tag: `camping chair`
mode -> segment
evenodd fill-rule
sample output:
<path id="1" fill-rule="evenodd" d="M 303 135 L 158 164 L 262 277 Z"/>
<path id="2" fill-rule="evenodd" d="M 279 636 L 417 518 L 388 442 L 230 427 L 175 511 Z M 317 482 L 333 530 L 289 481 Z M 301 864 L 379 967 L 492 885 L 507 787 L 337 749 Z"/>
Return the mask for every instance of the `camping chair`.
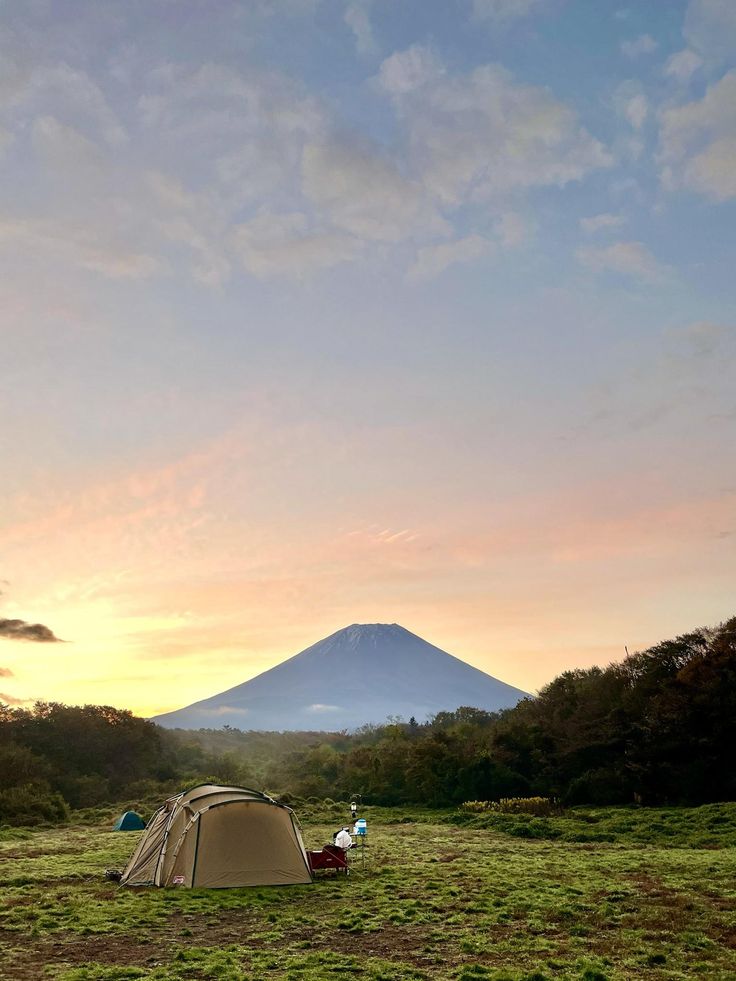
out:
<path id="1" fill-rule="evenodd" d="M 338 846 L 332 845 L 326 845 L 320 850 L 307 851 L 310 870 L 314 872 L 318 870 L 327 870 L 331 869 L 337 872 L 344 871 L 347 876 L 350 872 L 347 857 L 347 852 Z"/>

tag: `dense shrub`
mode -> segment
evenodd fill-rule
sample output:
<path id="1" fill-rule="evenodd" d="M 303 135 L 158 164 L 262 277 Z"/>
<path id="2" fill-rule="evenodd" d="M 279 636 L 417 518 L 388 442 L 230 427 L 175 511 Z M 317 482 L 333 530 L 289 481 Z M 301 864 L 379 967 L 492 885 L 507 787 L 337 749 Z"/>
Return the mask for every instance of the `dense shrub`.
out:
<path id="1" fill-rule="evenodd" d="M 69 808 L 59 793 L 54 791 L 45 782 L 31 783 L 0 790 L 0 824 L 33 826 L 48 823 L 57 823 L 67 820 L 69 816 Z"/>
<path id="2" fill-rule="evenodd" d="M 571 780 L 564 794 L 565 804 L 572 805 L 585 803 L 592 804 L 623 804 L 635 801 L 633 775 L 627 775 L 620 767 L 589 770 Z"/>

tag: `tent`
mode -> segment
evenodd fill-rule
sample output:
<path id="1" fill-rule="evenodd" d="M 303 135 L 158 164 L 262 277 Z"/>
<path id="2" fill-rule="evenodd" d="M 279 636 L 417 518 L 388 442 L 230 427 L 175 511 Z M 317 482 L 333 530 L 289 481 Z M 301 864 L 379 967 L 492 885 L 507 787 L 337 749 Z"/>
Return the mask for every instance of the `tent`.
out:
<path id="1" fill-rule="evenodd" d="M 168 799 L 151 819 L 121 878 L 121 884 L 216 888 L 307 883 L 312 881 L 307 857 L 294 813 L 290 808 L 257 791 L 244 788 L 204 784 Z"/>
<path id="2" fill-rule="evenodd" d="M 125 811 L 116 822 L 113 828 L 114 831 L 124 831 L 141 830 L 145 828 L 145 823 L 137 813 L 133 811 Z"/>

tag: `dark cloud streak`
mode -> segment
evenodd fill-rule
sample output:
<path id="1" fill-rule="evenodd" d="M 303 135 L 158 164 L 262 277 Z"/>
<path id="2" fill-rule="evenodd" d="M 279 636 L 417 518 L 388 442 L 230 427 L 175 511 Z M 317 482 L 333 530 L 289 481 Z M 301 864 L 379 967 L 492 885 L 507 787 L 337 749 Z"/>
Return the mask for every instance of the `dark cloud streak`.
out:
<path id="1" fill-rule="evenodd" d="M 16 640 L 24 640 L 36 642 L 61 642 L 60 638 L 56 637 L 52 630 L 43 624 L 34 624 L 18 619 L 0 619 L 0 637 Z"/>
<path id="2" fill-rule="evenodd" d="M 19 706 L 26 703 L 29 700 L 25 699 L 20 699 L 8 694 L 0 692 L 0 703 L 4 703 L 11 706 Z"/>

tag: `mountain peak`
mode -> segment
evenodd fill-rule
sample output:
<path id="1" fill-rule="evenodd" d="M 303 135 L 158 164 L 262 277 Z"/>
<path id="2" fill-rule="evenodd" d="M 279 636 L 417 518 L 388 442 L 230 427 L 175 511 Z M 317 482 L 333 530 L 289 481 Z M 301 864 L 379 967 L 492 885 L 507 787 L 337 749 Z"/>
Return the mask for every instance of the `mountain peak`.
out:
<path id="1" fill-rule="evenodd" d="M 382 634 L 394 633 L 398 631 L 407 632 L 402 626 L 396 623 L 354 623 L 337 631 L 338 634 L 352 632 L 365 635 Z"/>
<path id="2" fill-rule="evenodd" d="M 410 632 L 396 623 L 354 623 L 336 632 L 333 636 L 339 636 L 347 638 L 384 638 Z"/>
<path id="3" fill-rule="evenodd" d="M 421 640 L 405 628 L 395 623 L 354 623 L 337 631 L 303 651 L 290 660 L 301 660 L 308 656 L 313 659 L 317 657 L 347 657 L 355 655 L 360 651 L 363 656 L 368 656 L 371 650 L 387 650 L 406 643 L 410 638 Z"/>

